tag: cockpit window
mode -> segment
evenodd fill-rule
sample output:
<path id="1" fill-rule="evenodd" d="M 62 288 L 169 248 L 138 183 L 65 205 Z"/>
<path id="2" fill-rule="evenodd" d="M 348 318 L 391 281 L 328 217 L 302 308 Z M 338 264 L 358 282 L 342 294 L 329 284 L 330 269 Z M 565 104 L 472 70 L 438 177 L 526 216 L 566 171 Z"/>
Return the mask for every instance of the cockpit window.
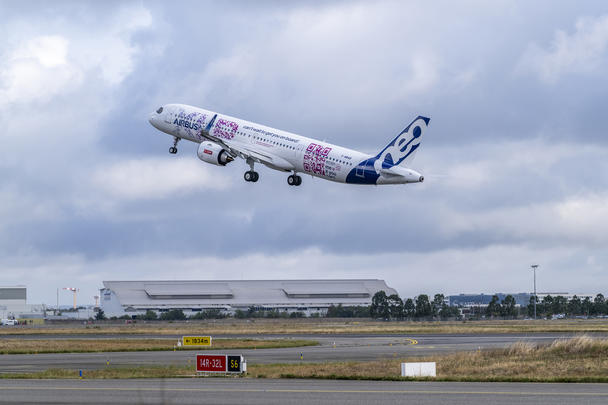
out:
<path id="1" fill-rule="evenodd" d="M 157 110 L 155 111 L 159 114 L 162 113 L 163 109 L 163 107 L 161 107 Z"/>

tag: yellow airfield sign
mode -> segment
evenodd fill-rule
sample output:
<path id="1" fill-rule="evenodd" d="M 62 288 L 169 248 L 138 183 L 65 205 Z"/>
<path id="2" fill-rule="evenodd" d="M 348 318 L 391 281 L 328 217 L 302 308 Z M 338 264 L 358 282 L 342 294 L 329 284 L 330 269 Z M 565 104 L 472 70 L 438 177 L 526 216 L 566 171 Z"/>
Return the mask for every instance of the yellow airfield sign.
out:
<path id="1" fill-rule="evenodd" d="M 183 336 L 182 341 L 183 346 L 211 346 L 212 339 L 211 336 Z"/>

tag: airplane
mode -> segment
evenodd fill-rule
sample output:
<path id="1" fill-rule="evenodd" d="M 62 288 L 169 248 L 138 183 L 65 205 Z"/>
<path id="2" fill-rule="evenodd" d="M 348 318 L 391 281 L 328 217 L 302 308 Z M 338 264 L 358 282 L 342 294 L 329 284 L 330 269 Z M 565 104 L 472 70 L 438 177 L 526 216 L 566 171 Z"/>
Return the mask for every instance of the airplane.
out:
<path id="1" fill-rule="evenodd" d="M 420 183 L 425 180 L 422 175 L 408 167 L 411 163 L 420 145 L 422 135 L 429 123 L 430 119 L 419 115 L 383 149 L 375 156 L 339 146 L 196 107 L 180 104 L 168 104 L 160 107 L 149 116 L 149 122 L 157 129 L 174 137 L 173 146 L 168 149 L 171 154 L 177 154 L 177 143 L 182 139 L 198 143 L 197 157 L 204 162 L 223 167 L 240 156 L 251 168 L 243 174 L 246 182 L 257 182 L 260 174 L 254 170 L 254 165 L 258 163 L 279 171 L 293 173 L 288 176 L 287 181 L 290 186 L 299 186 L 303 182 L 300 173 L 336 182 L 355 184 L 393 184 Z"/>

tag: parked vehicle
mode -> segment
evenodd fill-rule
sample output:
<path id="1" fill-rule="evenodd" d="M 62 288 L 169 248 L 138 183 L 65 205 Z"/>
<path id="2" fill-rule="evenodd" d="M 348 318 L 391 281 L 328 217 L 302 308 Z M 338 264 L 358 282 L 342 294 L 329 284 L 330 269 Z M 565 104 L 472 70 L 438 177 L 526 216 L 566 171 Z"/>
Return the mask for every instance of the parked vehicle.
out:
<path id="1" fill-rule="evenodd" d="M 13 326 L 18 325 L 18 321 L 14 319 L 2 319 L 1 324 L 4 326 Z"/>

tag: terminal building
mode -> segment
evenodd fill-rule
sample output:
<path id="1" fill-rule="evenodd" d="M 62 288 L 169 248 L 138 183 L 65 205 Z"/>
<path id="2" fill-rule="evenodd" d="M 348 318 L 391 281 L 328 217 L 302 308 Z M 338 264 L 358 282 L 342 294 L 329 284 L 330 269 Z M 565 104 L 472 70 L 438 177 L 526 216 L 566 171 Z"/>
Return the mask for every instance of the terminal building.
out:
<path id="1" fill-rule="evenodd" d="M 387 285 L 385 281 L 376 279 L 335 279 L 331 280 L 237 280 L 209 281 L 205 280 L 177 281 L 103 281 L 104 288 L 100 289 L 101 307 L 106 316 L 140 315 L 150 310 L 160 313 L 174 309 L 181 309 L 185 315 L 190 316 L 205 310 L 218 309 L 227 314 L 233 314 L 238 310 L 246 311 L 253 307 L 258 310 L 274 310 L 292 312 L 302 312 L 309 316 L 314 313 L 325 314 L 330 306 L 369 306 L 374 294 L 379 291 L 385 291 L 387 295 L 398 294 L 395 290 Z"/>

